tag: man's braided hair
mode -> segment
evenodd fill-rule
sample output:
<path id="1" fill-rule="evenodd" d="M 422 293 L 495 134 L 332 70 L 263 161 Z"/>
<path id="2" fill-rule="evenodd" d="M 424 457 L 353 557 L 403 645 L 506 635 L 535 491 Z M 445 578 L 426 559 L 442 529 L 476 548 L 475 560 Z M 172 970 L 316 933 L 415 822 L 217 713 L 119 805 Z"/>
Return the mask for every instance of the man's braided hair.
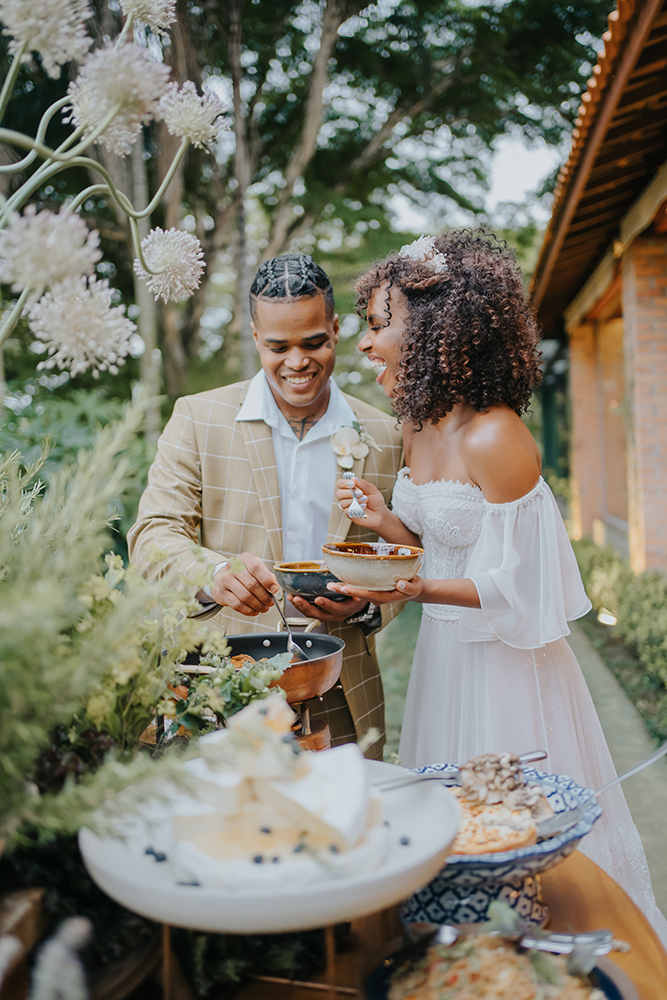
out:
<path id="1" fill-rule="evenodd" d="M 322 294 L 324 298 L 326 319 L 331 320 L 334 314 L 334 296 L 331 282 L 327 274 L 309 255 L 291 253 L 287 253 L 263 262 L 255 275 L 250 292 L 250 305 L 253 321 L 257 319 L 256 303 L 258 299 L 267 300 L 296 300 Z"/>

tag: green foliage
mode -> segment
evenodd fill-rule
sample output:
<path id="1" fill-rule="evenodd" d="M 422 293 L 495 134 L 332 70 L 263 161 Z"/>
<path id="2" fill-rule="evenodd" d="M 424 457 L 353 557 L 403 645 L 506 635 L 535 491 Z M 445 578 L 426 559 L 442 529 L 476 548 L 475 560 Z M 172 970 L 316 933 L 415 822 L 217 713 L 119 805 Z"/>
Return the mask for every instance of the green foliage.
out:
<path id="1" fill-rule="evenodd" d="M 143 404 L 128 408 L 124 421 L 98 432 L 92 449 L 80 451 L 75 461 L 54 471 L 46 491 L 38 478 L 45 457 L 27 467 L 16 452 L 0 462 L 0 839 L 14 836 L 27 821 L 47 832 L 76 830 L 88 812 L 124 783 L 137 780 L 137 773 L 110 759 L 85 785 L 68 788 L 68 798 L 41 796 L 33 780 L 36 761 L 57 725 L 72 727 L 72 719 L 102 721 L 112 728 L 122 753 L 149 718 L 164 686 L 166 675 L 193 645 L 196 625 L 179 614 L 193 607 L 180 577 L 167 575 L 153 584 L 122 570 L 118 556 L 108 557 L 106 574 L 99 573 L 100 558 L 109 540 L 108 508 L 113 497 L 121 496 L 129 462 L 120 456 L 143 420 Z M 101 710 L 101 703 L 114 705 L 116 720 Z M 210 568 L 201 572 L 202 584 L 210 573 Z M 169 652 L 157 662 L 166 643 Z"/>
<path id="2" fill-rule="evenodd" d="M 238 669 L 227 656 L 228 647 L 221 652 L 206 652 L 199 661 L 202 666 L 211 668 L 211 672 L 191 679 L 187 696 L 175 699 L 168 692 L 158 707 L 160 713 L 173 719 L 171 730 L 175 734 L 181 726 L 195 733 L 211 723 L 213 715 L 220 724 L 253 701 L 276 693 L 276 689 L 271 689 L 270 685 L 279 679 L 283 672 L 291 663 L 291 653 L 280 653 L 270 658 L 244 664 Z M 279 687 L 277 693 L 283 693 Z"/>
<path id="3" fill-rule="evenodd" d="M 10 401 L 20 412 L 15 415 L 8 409 L 0 410 L 0 454 L 19 451 L 25 464 L 35 463 L 44 451 L 44 443 L 48 441 L 48 449 L 41 466 L 40 475 L 48 484 L 56 474 L 76 461 L 80 449 L 92 449 L 99 429 L 121 419 L 125 407 L 121 400 L 109 397 L 101 390 L 74 389 L 65 398 L 40 389 L 36 380 L 30 380 Z M 118 456 L 124 463 L 124 474 L 118 490 L 108 501 L 108 514 L 116 511 L 118 536 L 113 546 L 125 554 L 125 535 L 135 520 L 139 499 L 145 485 L 148 469 L 155 449 L 147 443 L 140 428 L 136 432 L 128 437 Z"/>
<path id="4" fill-rule="evenodd" d="M 610 546 L 599 548 L 590 540 L 584 539 L 573 543 L 586 589 L 596 610 L 605 607 L 615 615 L 618 621 L 613 630 L 635 651 L 640 662 L 646 670 L 663 688 L 667 688 L 667 576 L 653 570 L 634 575 L 628 561 L 624 559 Z"/>

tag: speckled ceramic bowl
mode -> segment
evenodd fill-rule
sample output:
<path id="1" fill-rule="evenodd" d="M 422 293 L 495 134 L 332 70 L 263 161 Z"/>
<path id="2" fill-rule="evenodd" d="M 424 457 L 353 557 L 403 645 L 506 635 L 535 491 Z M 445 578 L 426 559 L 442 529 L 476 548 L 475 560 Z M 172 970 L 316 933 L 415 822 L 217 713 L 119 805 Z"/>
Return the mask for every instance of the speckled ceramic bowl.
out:
<path id="1" fill-rule="evenodd" d="M 409 580 L 420 571 L 425 550 L 414 546 L 389 544 L 384 542 L 366 543 L 345 543 L 327 543 L 322 548 L 324 561 L 331 572 L 343 582 L 359 588 L 375 591 L 392 591 L 399 580 Z"/>
<path id="2" fill-rule="evenodd" d="M 278 582 L 286 593 L 295 596 L 300 596 L 312 603 L 316 597 L 321 596 L 335 601 L 346 600 L 345 595 L 337 594 L 327 589 L 327 584 L 331 582 L 341 582 L 327 568 L 323 562 L 309 561 L 300 562 L 283 562 L 274 564 L 273 570 Z"/>

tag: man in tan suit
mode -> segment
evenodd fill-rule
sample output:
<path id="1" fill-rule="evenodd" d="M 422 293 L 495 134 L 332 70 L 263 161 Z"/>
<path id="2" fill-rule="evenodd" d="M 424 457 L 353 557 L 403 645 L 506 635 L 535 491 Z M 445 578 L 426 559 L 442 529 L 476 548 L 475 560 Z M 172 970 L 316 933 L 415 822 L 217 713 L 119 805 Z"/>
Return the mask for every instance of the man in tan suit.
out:
<path id="1" fill-rule="evenodd" d="M 154 563 L 154 550 L 159 547 L 188 577 L 202 555 L 216 568 L 212 585 L 196 596 L 216 614 L 214 621 L 229 634 L 274 631 L 279 620 L 271 595 L 280 591 L 272 569 L 274 562 L 320 559 L 323 542 L 375 540 L 375 534 L 350 520 L 334 501 L 335 483 L 341 472 L 329 442 L 332 433 L 356 422 L 379 446 L 354 463 L 354 474 L 374 483 L 388 501 L 401 463 L 401 437 L 394 418 L 339 390 L 332 378 L 338 332 L 331 283 L 323 270 L 305 255 L 286 254 L 262 264 L 252 285 L 251 298 L 254 338 L 263 368 L 254 379 L 179 399 L 160 439 L 136 522 L 128 536 L 130 559 L 148 574 L 165 571 Z M 328 631 L 346 642 L 340 686 L 311 706 L 313 718 L 324 715 L 330 726 L 334 745 L 360 738 L 373 726 L 381 733 L 366 755 L 381 758 L 384 741 L 384 699 L 372 633 L 388 621 L 397 609 L 391 605 L 380 611 L 352 598 L 340 603 L 321 597 L 313 604 L 295 596 L 291 602 L 300 615 L 318 619 Z M 226 560 L 239 554 L 246 569 L 236 573 Z"/>

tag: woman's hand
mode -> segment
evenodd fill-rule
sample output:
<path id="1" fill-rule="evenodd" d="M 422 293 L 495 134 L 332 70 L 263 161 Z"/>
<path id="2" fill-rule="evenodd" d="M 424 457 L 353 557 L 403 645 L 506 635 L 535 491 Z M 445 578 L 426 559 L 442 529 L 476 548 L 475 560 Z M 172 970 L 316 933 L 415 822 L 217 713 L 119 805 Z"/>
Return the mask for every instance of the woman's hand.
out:
<path id="1" fill-rule="evenodd" d="M 410 600 L 419 600 L 424 588 L 425 580 L 418 575 L 409 580 L 398 580 L 395 590 L 387 591 L 374 591 L 366 590 L 342 583 L 328 583 L 328 589 L 365 602 L 371 602 L 378 605 Z"/>
<path id="2" fill-rule="evenodd" d="M 350 518 L 355 523 L 361 524 L 379 534 L 381 525 L 385 517 L 389 512 L 382 494 L 372 483 L 356 478 L 348 480 L 341 479 L 336 482 L 336 498 L 341 509 L 346 510 L 351 505 L 353 497 L 353 489 L 362 491 L 366 498 L 365 508 L 366 518 Z"/>

